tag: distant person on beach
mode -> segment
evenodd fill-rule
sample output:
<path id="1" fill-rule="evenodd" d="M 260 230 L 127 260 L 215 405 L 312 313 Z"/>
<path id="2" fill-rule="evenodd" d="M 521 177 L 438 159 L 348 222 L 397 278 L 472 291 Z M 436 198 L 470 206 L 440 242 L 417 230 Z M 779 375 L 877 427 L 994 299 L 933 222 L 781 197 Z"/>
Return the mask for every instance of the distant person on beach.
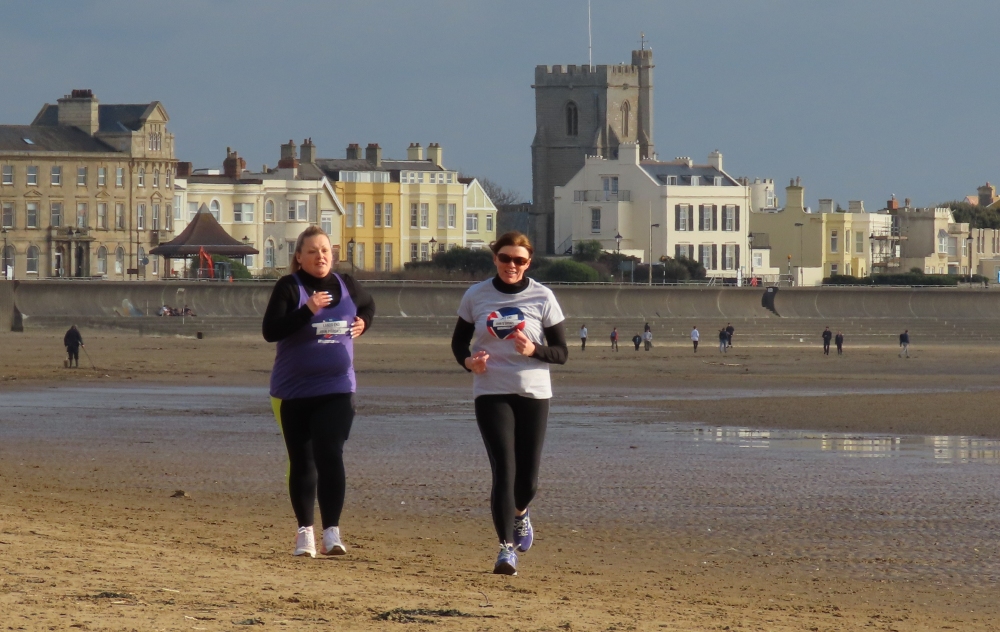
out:
<path id="1" fill-rule="evenodd" d="M 638 351 L 643 340 L 643 337 L 638 333 L 631 339 L 636 351 Z"/>
<path id="2" fill-rule="evenodd" d="M 459 364 L 472 373 L 475 416 L 492 469 L 491 512 L 500 548 L 493 570 L 494 574 L 517 575 L 518 552 L 526 552 L 534 541 L 528 506 L 536 494 L 542 449 L 546 431 L 549 402 L 552 395 L 549 364 L 565 364 L 568 356 L 563 313 L 551 289 L 523 275 L 531 263 L 533 250 L 530 240 L 523 234 L 513 231 L 502 235 L 491 245 L 497 274 L 493 278 L 470 287 L 462 298 L 452 342 L 452 351 Z"/>
<path id="3" fill-rule="evenodd" d="M 727 323 L 726 331 L 728 339 L 727 344 L 729 348 L 732 348 L 732 344 L 733 336 L 735 330 L 731 323 Z"/>
<path id="4" fill-rule="evenodd" d="M 610 334 L 611 346 L 612 350 L 616 352 L 619 351 L 618 344 L 619 335 L 615 326 Z"/>
<path id="5" fill-rule="evenodd" d="M 721 353 L 727 353 L 728 341 L 728 334 L 725 328 L 719 329 L 719 349 Z"/>
<path id="6" fill-rule="evenodd" d="M 826 327 L 822 333 L 823 347 L 823 351 L 824 355 L 829 355 L 830 345 L 833 335 L 829 328 L 830 327 Z"/>
<path id="7" fill-rule="evenodd" d="M 581 341 L 581 351 L 585 351 L 586 344 L 588 336 L 588 331 L 585 325 L 581 325 L 579 334 Z"/>
<path id="8" fill-rule="evenodd" d="M 643 338 L 644 346 L 645 351 L 650 351 L 652 347 L 652 340 L 653 336 L 651 330 L 647 329 L 643 334 Z"/>
<path id="9" fill-rule="evenodd" d="M 647 321 L 644 325 L 644 328 L 643 333 L 651 331 L 651 327 L 649 323 Z"/>
<path id="10" fill-rule="evenodd" d="M 837 350 L 838 355 L 843 355 L 843 350 L 844 336 L 842 332 L 838 331 L 835 337 L 835 342 Z"/>
<path id="11" fill-rule="evenodd" d="M 904 330 L 904 331 L 899 337 L 899 344 L 902 349 L 899 354 L 899 357 L 903 357 L 910 358 L 909 354 L 908 349 L 910 341 L 908 330 Z"/>
<path id="12" fill-rule="evenodd" d="M 75 361 L 75 367 L 78 368 L 79 362 L 79 348 L 84 346 L 82 337 L 76 325 L 72 325 L 70 329 L 64 334 L 64 346 L 67 351 L 69 359 L 66 367 L 73 367 Z"/>
<path id="13" fill-rule="evenodd" d="M 273 289 L 264 317 L 262 329 L 265 340 L 278 343 L 270 381 L 271 404 L 286 446 L 289 463 L 287 478 L 289 495 L 298 525 L 294 555 L 315 557 L 314 506 L 318 498 L 323 528 L 321 553 L 328 555 L 346 555 L 339 528 L 346 488 L 343 447 L 349 436 L 355 414 L 354 394 L 356 390 L 353 340 L 369 329 L 375 313 L 375 305 L 370 295 L 351 276 L 332 273 L 333 252 L 329 237 L 319 226 L 309 226 L 297 239 L 289 274 L 278 280 Z"/>
<path id="14" fill-rule="evenodd" d="M 697 326 L 694 326 L 690 335 L 690 338 L 693 344 L 693 352 L 697 353 L 698 344 L 700 340 L 700 333 L 697 328 Z"/>

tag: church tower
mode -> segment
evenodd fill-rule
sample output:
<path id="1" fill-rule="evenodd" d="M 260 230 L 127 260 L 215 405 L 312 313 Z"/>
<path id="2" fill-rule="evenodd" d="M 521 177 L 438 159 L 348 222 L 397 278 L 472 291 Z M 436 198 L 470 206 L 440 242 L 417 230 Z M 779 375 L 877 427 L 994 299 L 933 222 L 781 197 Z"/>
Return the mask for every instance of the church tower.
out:
<path id="1" fill-rule="evenodd" d="M 554 186 L 564 186 L 584 165 L 586 156 L 593 155 L 616 159 L 620 142 L 638 142 L 641 159 L 653 159 L 653 63 L 652 50 L 644 47 L 632 52 L 632 65 L 536 66 L 535 75 L 536 132 L 532 145 L 532 196 L 534 206 L 529 225 L 529 237 L 540 251 L 551 254 L 562 254 L 570 245 L 554 243 Z"/>

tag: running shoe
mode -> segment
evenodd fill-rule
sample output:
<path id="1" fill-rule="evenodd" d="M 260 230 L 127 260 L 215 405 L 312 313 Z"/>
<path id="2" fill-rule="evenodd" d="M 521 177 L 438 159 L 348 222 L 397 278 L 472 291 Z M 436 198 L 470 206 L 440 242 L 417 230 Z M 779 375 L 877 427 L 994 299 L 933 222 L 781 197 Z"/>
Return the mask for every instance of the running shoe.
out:
<path id="1" fill-rule="evenodd" d="M 529 515 L 529 511 L 526 510 L 525 514 L 519 517 L 515 515 L 514 526 L 514 544 L 517 551 L 526 552 L 531 546 L 533 542 L 533 530 Z"/>
<path id="2" fill-rule="evenodd" d="M 325 555 L 346 555 L 346 548 L 341 540 L 338 526 L 333 526 L 325 529 L 323 533 L 322 546 L 321 552 Z"/>
<path id="3" fill-rule="evenodd" d="M 505 575 L 517 575 L 516 567 L 518 558 L 513 546 L 505 543 L 501 543 L 499 552 L 493 573 Z"/>
<path id="4" fill-rule="evenodd" d="M 293 555 L 298 556 L 307 555 L 314 558 L 316 554 L 316 550 L 314 536 L 313 527 L 300 527 L 297 532 L 296 541 L 296 546 Z"/>

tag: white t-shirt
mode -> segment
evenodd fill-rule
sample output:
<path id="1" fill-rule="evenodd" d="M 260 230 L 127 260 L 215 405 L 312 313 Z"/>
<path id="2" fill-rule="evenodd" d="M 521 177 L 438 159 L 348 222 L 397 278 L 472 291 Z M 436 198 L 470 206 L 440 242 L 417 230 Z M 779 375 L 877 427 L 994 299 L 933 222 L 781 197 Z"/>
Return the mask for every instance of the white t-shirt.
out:
<path id="1" fill-rule="evenodd" d="M 588 336 L 588 331 L 586 327 L 582 327 L 580 331 L 580 338 L 585 340 Z"/>
<path id="2" fill-rule="evenodd" d="M 700 334 L 698 330 L 697 329 L 693 329 L 691 333 L 691 340 L 694 341 L 699 341 L 700 339 Z"/>
<path id="3" fill-rule="evenodd" d="M 489 279 L 470 287 L 463 297 L 458 310 L 458 317 L 476 326 L 470 350 L 474 356 L 478 351 L 486 351 L 489 355 L 485 374 L 474 375 L 473 390 L 474 397 L 487 394 L 516 394 L 535 399 L 549 399 L 552 395 L 548 363 L 516 353 L 512 338 L 506 338 L 519 328 L 534 344 L 543 344 L 543 329 L 564 321 L 564 316 L 552 291 L 532 279 L 524 290 L 515 294 L 504 294 L 493 287 L 493 280 Z"/>

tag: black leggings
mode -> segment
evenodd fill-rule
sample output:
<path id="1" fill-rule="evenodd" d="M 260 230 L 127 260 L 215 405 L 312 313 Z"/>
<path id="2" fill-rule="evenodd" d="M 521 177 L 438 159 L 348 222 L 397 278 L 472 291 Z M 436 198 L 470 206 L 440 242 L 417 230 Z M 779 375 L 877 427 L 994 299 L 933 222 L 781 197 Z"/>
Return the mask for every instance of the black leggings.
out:
<path id="1" fill-rule="evenodd" d="M 338 526 L 345 499 L 346 479 L 343 457 L 343 446 L 349 435 L 355 412 L 352 393 L 345 393 L 281 401 L 278 419 L 289 456 L 288 491 L 299 527 L 314 526 L 314 503 L 318 496 L 323 528 Z"/>
<path id="2" fill-rule="evenodd" d="M 512 394 L 484 395 L 475 398 L 475 414 L 492 468 L 491 510 L 496 531 L 500 542 L 513 543 L 515 511 L 526 509 L 537 491 L 539 467 L 546 428 L 549 405 L 549 399 L 534 399 Z"/>

